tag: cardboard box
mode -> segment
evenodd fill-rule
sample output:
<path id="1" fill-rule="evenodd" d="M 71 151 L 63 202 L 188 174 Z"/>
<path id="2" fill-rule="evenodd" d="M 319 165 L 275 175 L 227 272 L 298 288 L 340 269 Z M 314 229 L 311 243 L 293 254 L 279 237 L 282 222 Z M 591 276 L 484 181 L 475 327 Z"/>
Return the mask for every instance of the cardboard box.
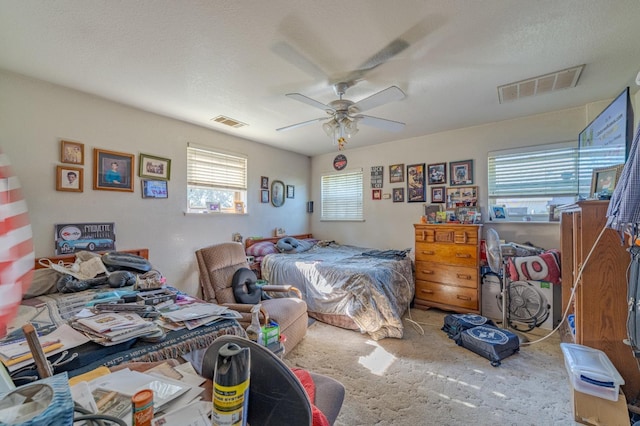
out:
<path id="1" fill-rule="evenodd" d="M 616 402 L 577 391 L 572 388 L 572 404 L 575 421 L 581 424 L 599 426 L 630 426 L 630 421 L 629 412 L 627 406 L 627 402 L 624 395 L 621 391 Z"/>

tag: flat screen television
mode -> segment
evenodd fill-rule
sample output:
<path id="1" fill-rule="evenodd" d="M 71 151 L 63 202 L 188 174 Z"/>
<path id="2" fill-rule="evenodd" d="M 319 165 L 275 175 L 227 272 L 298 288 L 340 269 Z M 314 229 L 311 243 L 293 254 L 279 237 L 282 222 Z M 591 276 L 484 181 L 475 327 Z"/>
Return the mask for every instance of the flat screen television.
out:
<path id="1" fill-rule="evenodd" d="M 629 87 L 627 87 L 593 120 L 579 133 L 578 144 L 579 193 L 581 197 L 588 198 L 594 195 L 590 193 L 592 174 L 592 170 L 625 163 L 628 155 L 633 135 L 633 112 L 630 100 Z"/>

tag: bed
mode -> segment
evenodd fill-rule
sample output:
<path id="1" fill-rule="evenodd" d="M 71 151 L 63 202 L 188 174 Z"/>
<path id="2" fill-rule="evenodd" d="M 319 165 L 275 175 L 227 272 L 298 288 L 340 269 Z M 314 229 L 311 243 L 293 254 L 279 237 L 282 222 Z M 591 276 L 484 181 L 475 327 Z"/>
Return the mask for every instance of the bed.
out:
<path id="1" fill-rule="evenodd" d="M 414 281 L 411 261 L 404 251 L 389 250 L 384 251 L 314 240 L 310 234 L 292 236 L 299 241 L 309 241 L 310 248 L 302 251 L 278 252 L 277 245 L 281 238 L 248 239 L 245 243 L 247 255 L 253 256 L 260 267 L 262 278 L 275 285 L 289 284 L 298 288 L 308 306 L 309 316 L 325 323 L 366 333 L 376 340 L 388 337 L 403 338 L 402 316 L 409 307 L 414 295 Z"/>

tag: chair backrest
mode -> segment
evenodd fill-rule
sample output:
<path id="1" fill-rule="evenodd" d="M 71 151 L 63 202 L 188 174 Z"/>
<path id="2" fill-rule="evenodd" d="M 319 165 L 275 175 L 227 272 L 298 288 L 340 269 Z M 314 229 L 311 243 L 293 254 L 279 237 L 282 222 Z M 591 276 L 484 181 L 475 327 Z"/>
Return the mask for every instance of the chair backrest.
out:
<path id="1" fill-rule="evenodd" d="M 265 426 L 273 426 L 286 424 L 301 425 L 312 425 L 312 410 L 308 395 L 296 375 L 279 358 L 266 348 L 242 337 L 231 335 L 224 335 L 215 339 L 211 346 L 206 350 L 199 374 L 212 380 L 219 350 L 225 343 L 234 343 L 241 347 L 249 347 L 251 352 L 250 357 L 250 377 L 248 419 L 249 424 L 257 424 Z"/>
<path id="2" fill-rule="evenodd" d="M 238 269 L 243 268 L 249 268 L 243 245 L 238 242 L 225 242 L 197 250 L 196 255 L 199 271 L 199 280 L 204 299 L 209 302 L 220 304 L 236 302 L 233 292 L 232 283 L 233 276 Z"/>

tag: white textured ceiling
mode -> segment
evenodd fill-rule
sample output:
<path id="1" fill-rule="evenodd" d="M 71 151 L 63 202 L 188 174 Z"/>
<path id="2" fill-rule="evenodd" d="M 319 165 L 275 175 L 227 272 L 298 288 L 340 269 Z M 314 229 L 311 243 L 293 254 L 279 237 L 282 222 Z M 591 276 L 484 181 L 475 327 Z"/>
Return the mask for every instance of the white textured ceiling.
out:
<path id="1" fill-rule="evenodd" d="M 346 98 L 357 101 L 394 84 L 406 92 L 408 98 L 369 110 L 366 114 L 408 123 L 400 134 L 360 125 L 360 132 L 349 141 L 347 149 L 577 106 L 615 96 L 632 83 L 640 67 L 640 0 L 398 0 L 323 0 L 215 0 L 203 1 L 153 0 L 120 1 L 74 0 L 0 0 L 0 68 L 80 90 L 139 108 L 310 156 L 337 150 L 317 123 L 285 132 L 274 129 L 323 116 L 324 112 L 286 97 L 285 93 L 298 92 L 327 104 L 336 98 L 330 83 L 351 72 L 394 39 L 403 38 L 410 47 L 364 75 L 364 79 L 347 91 Z M 576 87 L 499 105 L 497 86 L 582 64 L 586 65 Z M 210 120 L 221 114 L 246 123 L 247 127 L 232 129 Z"/>

